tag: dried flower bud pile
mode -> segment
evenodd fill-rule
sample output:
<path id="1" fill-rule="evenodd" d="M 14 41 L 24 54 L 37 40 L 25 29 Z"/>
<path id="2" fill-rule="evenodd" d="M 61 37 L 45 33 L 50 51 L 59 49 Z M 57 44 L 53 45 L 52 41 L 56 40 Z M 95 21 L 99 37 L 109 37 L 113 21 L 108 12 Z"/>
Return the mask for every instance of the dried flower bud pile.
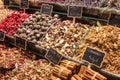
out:
<path id="1" fill-rule="evenodd" d="M 24 22 L 21 26 L 17 31 L 16 35 L 26 39 L 29 41 L 36 43 L 39 43 L 39 40 L 41 40 L 41 38 L 45 35 L 47 31 L 53 23 L 54 21 L 53 17 L 45 14 L 41 14 L 40 12 L 37 12 L 31 16 L 25 21 Z"/>
<path id="2" fill-rule="evenodd" d="M 73 25 L 72 22 L 73 21 L 67 20 L 65 21 L 59 22 L 53 27 L 52 28 L 46 35 L 45 39 L 41 42 L 40 41 L 40 46 L 47 48 L 51 48 L 50 47 L 54 48 L 59 52 L 62 54 L 69 56 L 72 56 L 77 44 L 83 35 L 87 30 L 85 27 L 87 27 L 87 25 L 82 25 L 84 24 L 77 23 Z"/>
<path id="3" fill-rule="evenodd" d="M 17 29 L 18 29 L 25 19 L 29 17 L 30 16 L 26 13 L 24 13 L 20 11 L 14 11 L 8 15 L 7 18 L 3 19 L 0 25 L 0 29 L 4 31 L 8 34 L 11 35 L 15 34 Z"/>
<path id="4" fill-rule="evenodd" d="M 95 48 L 106 53 L 106 55 L 103 66 L 101 67 L 104 69 L 111 72 L 118 74 L 120 74 L 120 63 L 119 65 L 120 61 L 120 28 L 112 26 L 102 26 L 100 27 L 92 27 L 88 35 L 86 36 L 84 42 L 83 40 L 80 46 L 79 44 L 79 49 L 76 50 L 76 54 L 78 54 L 77 58 L 78 57 L 80 59 L 82 55 L 80 54 L 84 53 L 84 51 L 88 45 L 89 46 Z"/>
<path id="5" fill-rule="evenodd" d="M 50 76 L 52 67 L 46 60 L 42 59 L 36 60 L 32 59 L 32 56 L 34 55 L 30 55 L 27 53 L 29 52 L 24 52 L 19 50 L 15 48 L 9 48 L 4 45 L 0 45 L 0 67 L 7 68 L 9 68 L 13 66 L 14 64 L 15 68 L 14 69 L 5 71 L 0 70 L 0 80 L 48 80 Z M 28 58 L 28 54 L 29 56 Z"/>

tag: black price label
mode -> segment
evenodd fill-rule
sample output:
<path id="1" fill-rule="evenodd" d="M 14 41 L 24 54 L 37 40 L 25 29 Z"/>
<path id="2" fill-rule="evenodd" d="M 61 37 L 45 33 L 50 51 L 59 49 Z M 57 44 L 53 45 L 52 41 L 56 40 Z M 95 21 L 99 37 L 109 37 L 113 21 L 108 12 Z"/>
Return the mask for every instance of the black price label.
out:
<path id="1" fill-rule="evenodd" d="M 79 6 L 68 6 L 68 17 L 74 17 L 81 18 L 82 16 L 82 14 L 83 8 Z"/>
<path id="2" fill-rule="evenodd" d="M 16 36 L 15 39 L 15 45 L 20 48 L 26 50 L 27 46 L 27 40 L 21 38 Z"/>
<path id="3" fill-rule="evenodd" d="M 0 41 L 4 41 L 5 37 L 5 33 L 4 32 L 0 30 Z"/>
<path id="4" fill-rule="evenodd" d="M 20 8 L 23 9 L 28 9 L 29 7 L 29 1 L 27 0 L 21 0 L 20 4 Z"/>
<path id="5" fill-rule="evenodd" d="M 41 8 L 41 13 L 49 15 L 51 15 L 53 10 L 53 6 L 48 4 L 43 4 Z"/>
<path id="6" fill-rule="evenodd" d="M 45 57 L 45 56 L 47 52 L 45 49 L 38 47 L 36 47 L 34 43 L 30 42 L 27 42 L 27 49 L 36 54 L 37 55 L 39 55 L 41 57 Z"/>
<path id="7" fill-rule="evenodd" d="M 4 4 L 5 6 L 9 6 L 10 2 L 10 0 L 4 0 Z"/>
<path id="8" fill-rule="evenodd" d="M 7 35 L 5 37 L 5 42 L 10 43 L 8 44 L 14 45 L 15 43 L 15 38 Z"/>
<path id="9" fill-rule="evenodd" d="M 114 14 L 112 14 L 110 20 L 109 19 L 109 24 L 112 25 L 120 27 L 120 15 Z"/>
<path id="10" fill-rule="evenodd" d="M 96 50 L 89 47 L 87 47 L 82 58 L 82 60 L 84 60 L 98 67 L 101 67 L 102 65 L 103 59 L 104 61 L 105 54 L 102 52 Z"/>
<path id="11" fill-rule="evenodd" d="M 52 48 L 50 48 L 50 49 L 46 55 L 45 57 L 50 61 L 55 64 L 59 64 L 62 58 L 63 58 L 61 54 L 60 54 L 55 50 Z"/>
<path id="12" fill-rule="evenodd" d="M 110 20 L 109 19 L 111 15 L 111 13 L 109 13 L 105 12 L 107 13 L 100 13 L 99 18 L 106 20 Z"/>

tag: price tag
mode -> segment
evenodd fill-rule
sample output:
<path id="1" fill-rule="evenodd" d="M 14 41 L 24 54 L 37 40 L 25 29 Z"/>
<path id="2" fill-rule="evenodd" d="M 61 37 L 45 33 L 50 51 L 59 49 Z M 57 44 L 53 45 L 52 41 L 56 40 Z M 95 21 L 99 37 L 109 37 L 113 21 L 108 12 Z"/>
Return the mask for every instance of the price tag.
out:
<path id="1" fill-rule="evenodd" d="M 47 52 L 45 49 L 38 47 L 36 47 L 34 43 L 30 42 L 27 42 L 27 49 L 36 54 L 37 55 L 39 55 L 41 57 L 45 57 L 45 56 Z"/>
<path id="2" fill-rule="evenodd" d="M 106 20 L 106 21 L 108 25 L 111 15 L 111 13 L 109 12 L 102 12 L 104 13 L 100 13 L 100 16 L 99 14 L 98 18 Z"/>
<path id="3" fill-rule="evenodd" d="M 10 43 L 8 44 L 14 45 L 15 43 L 15 38 L 7 35 L 5 37 L 5 42 Z"/>
<path id="4" fill-rule="evenodd" d="M 9 6 L 10 2 L 10 0 L 4 0 L 4 4 L 5 6 Z"/>
<path id="5" fill-rule="evenodd" d="M 59 64 L 61 60 L 63 57 L 62 55 L 57 52 L 57 51 L 52 48 L 50 48 L 50 49 L 46 55 L 45 57 L 51 62 L 54 64 Z"/>
<path id="6" fill-rule="evenodd" d="M 120 27 L 120 15 L 114 14 L 112 14 L 110 19 L 109 24 L 112 25 Z"/>
<path id="7" fill-rule="evenodd" d="M 21 38 L 17 36 L 15 38 L 15 44 L 16 46 L 21 48 L 22 49 L 26 50 L 27 46 L 27 40 Z"/>
<path id="8" fill-rule="evenodd" d="M 5 33 L 4 32 L 0 30 L 0 41 L 4 41 L 5 37 Z"/>
<path id="9" fill-rule="evenodd" d="M 102 65 L 105 55 L 104 53 L 96 50 L 89 47 L 87 47 L 82 58 L 83 61 L 87 61 L 87 62 L 96 66 L 100 68 Z"/>
<path id="10" fill-rule="evenodd" d="M 20 4 L 20 8 L 23 9 L 28 9 L 29 7 L 29 0 L 21 0 Z"/>
<path id="11" fill-rule="evenodd" d="M 74 17 L 77 18 L 75 17 L 80 18 L 82 17 L 82 13 L 83 9 L 81 6 L 68 6 L 68 15 L 67 13 L 68 17 Z"/>
<path id="12" fill-rule="evenodd" d="M 51 15 L 53 10 L 53 6 L 48 4 L 42 4 L 41 11 L 41 13 L 49 15 Z"/>

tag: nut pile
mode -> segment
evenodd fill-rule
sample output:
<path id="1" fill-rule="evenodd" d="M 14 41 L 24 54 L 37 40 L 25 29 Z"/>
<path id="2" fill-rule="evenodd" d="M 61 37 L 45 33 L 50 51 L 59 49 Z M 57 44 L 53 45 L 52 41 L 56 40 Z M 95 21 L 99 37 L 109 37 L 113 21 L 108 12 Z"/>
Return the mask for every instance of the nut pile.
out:
<path id="1" fill-rule="evenodd" d="M 14 69 L 5 71 L 0 70 L 0 80 L 49 80 L 50 74 L 51 76 L 51 71 L 52 67 L 47 61 L 43 59 L 35 60 L 33 59 L 35 58 L 34 55 L 29 55 L 27 51 L 26 52 L 18 50 L 17 48 L 9 48 L 4 45 L 0 45 L 0 67 L 7 68 L 11 68 L 14 64 L 15 68 Z"/>
<path id="2" fill-rule="evenodd" d="M 112 26 L 108 25 L 110 26 L 103 26 L 94 28 L 96 27 L 92 27 L 88 35 L 86 36 L 84 42 L 83 40 L 80 46 L 79 44 L 79 49 L 76 50 L 76 54 L 78 54 L 77 58 L 78 57 L 80 59 L 82 55 L 83 52 L 84 54 L 84 51 L 88 45 L 89 46 L 92 47 L 104 52 L 105 54 L 106 52 L 106 55 L 102 68 L 108 71 L 118 74 L 120 74 L 120 63 L 119 65 L 120 59 L 120 28 Z"/>
<path id="3" fill-rule="evenodd" d="M 50 48 L 51 47 L 57 50 L 58 52 L 67 56 L 72 56 L 74 55 L 74 51 L 76 47 L 76 46 L 79 42 L 81 38 L 83 35 L 87 30 L 85 27 L 89 27 L 86 25 L 84 25 L 80 23 L 72 24 L 72 21 L 68 20 L 64 20 L 66 21 L 60 21 L 53 27 L 52 28 L 46 35 L 46 36 L 42 42 L 40 42 L 40 46 L 47 48 Z"/>
<path id="4" fill-rule="evenodd" d="M 33 42 L 34 43 L 39 43 L 40 39 L 45 35 L 47 31 L 53 23 L 54 21 L 53 17 L 45 14 L 41 14 L 40 12 L 37 12 L 31 16 L 26 20 L 24 22 L 21 26 L 17 31 L 16 35 L 14 36 L 18 36 L 28 40 L 29 41 Z"/>
<path id="5" fill-rule="evenodd" d="M 6 34 L 11 35 L 15 34 L 17 29 L 18 29 L 25 19 L 29 17 L 30 16 L 26 13 L 21 12 L 23 11 L 15 11 L 11 12 L 5 19 L 3 19 L 0 25 L 0 29 L 6 32 Z"/>

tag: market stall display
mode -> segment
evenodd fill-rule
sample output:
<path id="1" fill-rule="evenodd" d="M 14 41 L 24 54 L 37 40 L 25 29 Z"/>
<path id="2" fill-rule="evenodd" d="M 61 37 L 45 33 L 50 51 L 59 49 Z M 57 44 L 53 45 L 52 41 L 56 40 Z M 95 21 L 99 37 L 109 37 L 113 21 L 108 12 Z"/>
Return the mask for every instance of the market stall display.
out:
<path id="1" fill-rule="evenodd" d="M 26 20 L 25 20 L 19 29 L 18 29 L 16 34 L 14 35 L 17 36 L 18 36 L 22 38 L 27 39 L 27 40 L 32 42 L 36 44 L 38 44 L 40 41 L 44 36 L 53 24 L 54 22 L 54 18 L 51 16 L 44 14 L 39 13 L 41 12 L 37 12 L 31 16 Z"/>
<path id="2" fill-rule="evenodd" d="M 10 0 L 10 7 L 7 0 L 4 5 L 3 0 L 0 0 L 0 58 L 0 80 L 64 80 L 104 80 L 119 80 L 120 78 L 120 33 L 119 22 L 120 14 L 119 16 L 120 6 L 120 0 L 29 0 L 29 8 L 26 4 L 22 3 L 23 6 L 21 7 L 20 0 Z M 76 10 L 70 12 L 74 12 L 71 20 L 70 16 L 68 11 L 70 7 L 69 5 L 78 6 L 80 11 Z M 102 25 L 97 21 L 108 23 L 108 25 Z M 42 4 L 47 4 L 43 7 L 40 9 Z M 17 8 L 23 8 L 24 12 Z M 25 10 L 26 6 L 28 8 Z M 83 15 L 78 15 L 81 13 Z M 88 67 L 86 67 L 87 65 L 88 63 Z M 21 0 L 24 1 L 26 0 Z"/>
<path id="3" fill-rule="evenodd" d="M 88 46 L 96 48 L 98 50 L 105 52 L 106 54 L 105 61 L 104 59 L 102 68 L 108 71 L 118 74 L 120 74 L 120 71 L 119 66 L 120 66 L 119 62 L 120 58 L 120 53 L 119 55 L 120 51 L 120 28 L 108 25 L 109 26 L 107 26 L 91 27 L 90 31 L 83 41 L 82 41 L 80 46 L 79 44 L 79 48 L 76 51 L 77 56 L 76 57 L 80 60 L 84 51 L 86 48 Z"/>
<path id="4" fill-rule="evenodd" d="M 41 41 L 39 45 L 45 48 L 49 48 L 51 47 L 56 49 L 59 53 L 67 56 L 71 56 L 75 55 L 74 52 L 75 49 L 77 44 L 78 44 L 80 40 L 84 33 L 86 33 L 88 25 L 80 24 L 82 23 L 77 23 L 73 24 L 72 21 L 68 20 L 64 20 L 66 21 L 61 21 L 56 24 L 56 25 L 52 27 L 48 33 L 47 33 L 45 38 L 42 42 Z"/>
<path id="5" fill-rule="evenodd" d="M 10 13 L 6 18 L 1 21 L 0 26 L 0 30 L 2 30 L 6 32 L 6 34 L 10 35 L 14 35 L 16 32 L 16 31 L 24 21 L 25 19 L 29 17 L 29 14 L 25 13 L 24 13 L 21 11 L 14 11 Z"/>

